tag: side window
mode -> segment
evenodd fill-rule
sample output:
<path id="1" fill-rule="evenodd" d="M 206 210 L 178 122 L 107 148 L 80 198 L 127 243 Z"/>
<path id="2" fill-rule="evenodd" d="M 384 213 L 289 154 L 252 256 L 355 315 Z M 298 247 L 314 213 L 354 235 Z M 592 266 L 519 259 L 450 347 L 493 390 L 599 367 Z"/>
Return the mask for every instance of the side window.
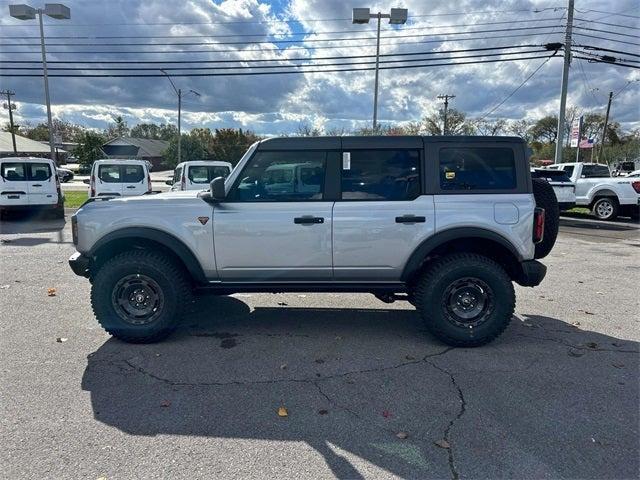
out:
<path id="1" fill-rule="evenodd" d="M 272 151 L 256 153 L 240 174 L 237 181 L 228 198 L 232 201 L 246 201 L 250 202 L 271 201 L 300 201 L 323 200 L 324 181 L 326 168 L 326 152 L 314 151 Z"/>
<path id="2" fill-rule="evenodd" d="M 51 176 L 51 170 L 49 164 L 45 163 L 26 163 L 29 180 L 36 181 L 44 181 L 48 180 Z"/>
<path id="3" fill-rule="evenodd" d="M 190 166 L 188 169 L 188 177 L 191 182 L 201 184 L 206 184 L 209 182 L 208 177 L 208 166 Z"/>
<path id="4" fill-rule="evenodd" d="M 122 168 L 123 169 L 122 176 L 122 183 L 137 183 L 141 182 L 144 178 L 144 168 L 140 165 L 123 165 Z"/>
<path id="5" fill-rule="evenodd" d="M 182 167 L 175 168 L 173 180 L 174 184 L 180 183 L 181 181 L 182 171 Z"/>
<path id="6" fill-rule="evenodd" d="M 574 170 L 574 166 L 564 166 L 563 168 L 568 177 L 571 177 L 573 174 Z"/>
<path id="7" fill-rule="evenodd" d="M 102 182 L 109 183 L 120 183 L 120 165 L 100 165 L 98 172 L 98 177 Z"/>
<path id="8" fill-rule="evenodd" d="M 481 147 L 457 147 L 455 148 L 441 148 L 439 154 L 440 189 L 449 191 L 462 190 L 507 190 L 516 188 L 516 175 L 515 160 L 513 150 L 509 148 Z"/>
<path id="9" fill-rule="evenodd" d="M 420 196 L 420 173 L 419 169 L 420 157 L 418 150 L 355 150 L 350 152 L 350 169 L 342 169 L 341 180 L 342 200 L 412 200 Z"/>
<path id="10" fill-rule="evenodd" d="M 1 168 L 0 173 L 4 180 L 9 181 L 26 181 L 26 174 L 25 169 L 23 163 L 3 162 Z"/>
<path id="11" fill-rule="evenodd" d="M 209 169 L 209 177 L 210 181 L 218 177 L 222 177 L 226 178 L 229 174 L 230 173 L 230 169 L 228 167 L 224 166 L 210 166 Z"/>
<path id="12" fill-rule="evenodd" d="M 608 167 L 602 165 L 588 164 L 584 164 L 583 167 L 582 174 L 586 178 L 610 178 L 610 173 Z"/>

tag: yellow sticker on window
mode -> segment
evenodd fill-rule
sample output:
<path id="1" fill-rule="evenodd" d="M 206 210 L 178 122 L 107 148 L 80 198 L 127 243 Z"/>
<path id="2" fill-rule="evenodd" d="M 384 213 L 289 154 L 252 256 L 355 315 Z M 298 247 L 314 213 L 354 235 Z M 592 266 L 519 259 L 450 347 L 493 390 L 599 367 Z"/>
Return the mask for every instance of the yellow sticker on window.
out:
<path id="1" fill-rule="evenodd" d="M 445 177 L 447 180 L 451 180 L 455 179 L 455 175 L 456 175 L 454 171 L 448 171 L 446 172 L 445 173 Z"/>

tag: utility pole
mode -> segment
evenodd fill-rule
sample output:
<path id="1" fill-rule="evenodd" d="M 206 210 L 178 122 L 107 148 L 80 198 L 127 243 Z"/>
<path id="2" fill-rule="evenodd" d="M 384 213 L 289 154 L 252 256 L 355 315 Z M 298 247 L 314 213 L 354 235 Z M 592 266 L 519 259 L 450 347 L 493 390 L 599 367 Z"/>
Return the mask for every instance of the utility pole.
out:
<path id="1" fill-rule="evenodd" d="M 558 117 L 557 136 L 554 163 L 561 163 L 562 156 L 565 116 L 569 69 L 571 61 L 571 44 L 574 9 L 574 0 L 568 0 L 568 7 L 566 28 L 564 50 L 564 61 L 561 85 L 561 89 L 560 108 Z"/>
<path id="2" fill-rule="evenodd" d="M 613 92 L 609 92 L 608 101 L 605 118 L 602 134 L 601 144 L 597 158 L 597 163 L 600 163 L 600 160 L 603 155 L 607 129 L 611 105 L 613 96 Z"/>
<path id="3" fill-rule="evenodd" d="M 455 98 L 455 95 L 452 95 L 447 94 L 443 95 L 438 95 L 437 98 L 441 100 L 444 100 L 444 116 L 443 135 L 448 135 L 448 124 L 447 120 L 448 112 L 449 99 L 451 99 Z"/>
<path id="4" fill-rule="evenodd" d="M 178 117 L 177 126 L 178 130 L 177 149 L 177 155 L 178 163 L 181 163 L 181 108 L 182 94 L 182 90 L 177 88 L 171 78 L 167 72 L 161 69 L 160 71 L 167 77 L 171 84 L 178 98 Z M 194 90 L 188 90 L 187 94 L 191 93 L 199 97 L 202 95 Z"/>
<path id="5" fill-rule="evenodd" d="M 17 150 L 14 127 L 12 111 L 15 107 L 15 104 L 12 104 L 11 100 L 11 96 L 15 96 L 15 92 L 8 90 L 8 89 L 4 91 L 0 91 L 0 94 L 7 96 L 7 104 L 3 106 L 9 111 L 9 120 L 11 132 L 12 142 L 14 154 L 18 155 L 17 154 Z"/>

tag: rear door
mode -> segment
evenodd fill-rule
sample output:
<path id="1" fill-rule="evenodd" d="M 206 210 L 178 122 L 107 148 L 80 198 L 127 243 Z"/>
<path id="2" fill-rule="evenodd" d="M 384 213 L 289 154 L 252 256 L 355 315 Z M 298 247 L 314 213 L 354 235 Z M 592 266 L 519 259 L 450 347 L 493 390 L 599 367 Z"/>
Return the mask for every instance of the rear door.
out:
<path id="1" fill-rule="evenodd" d="M 29 205 L 51 205 L 57 203 L 58 198 L 55 174 L 51 164 L 47 162 L 25 162 L 28 183 Z"/>
<path id="2" fill-rule="evenodd" d="M 343 156 L 341 168 L 341 199 L 336 201 L 333 211 L 334 235 L 334 276 L 336 280 L 388 281 L 398 280 L 409 257 L 418 245 L 435 230 L 433 196 L 425 194 L 422 184 L 424 148 L 422 139 L 418 137 L 406 139 L 370 138 L 343 138 Z"/>
<path id="3" fill-rule="evenodd" d="M 121 170 L 122 188 L 122 196 L 136 196 L 145 194 L 148 190 L 148 186 L 146 170 L 141 164 L 124 164 L 120 166 Z"/>
<path id="4" fill-rule="evenodd" d="M 96 193 L 98 196 L 113 195 L 121 196 L 123 194 L 122 189 L 123 186 L 121 178 L 121 165 L 117 164 L 100 164 L 97 166 L 96 185 Z"/>
<path id="5" fill-rule="evenodd" d="M 186 190 L 204 190 L 208 189 L 210 180 L 209 179 L 209 166 L 205 165 L 189 165 L 185 168 L 187 169 L 185 177 L 186 177 Z"/>
<path id="6" fill-rule="evenodd" d="M 29 189 L 28 184 L 27 173 L 25 163 L 17 160 L 1 160 L 0 165 L 0 205 L 4 206 L 13 205 L 26 205 L 29 203 L 28 196 Z"/>

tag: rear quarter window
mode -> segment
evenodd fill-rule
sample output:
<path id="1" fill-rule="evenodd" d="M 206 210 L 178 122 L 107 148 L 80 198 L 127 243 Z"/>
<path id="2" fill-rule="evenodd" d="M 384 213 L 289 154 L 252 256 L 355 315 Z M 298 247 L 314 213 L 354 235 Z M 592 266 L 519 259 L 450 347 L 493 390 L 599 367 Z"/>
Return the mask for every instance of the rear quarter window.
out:
<path id="1" fill-rule="evenodd" d="M 102 182 L 109 183 L 117 183 L 121 182 L 120 175 L 120 165 L 100 165 L 98 171 L 98 177 Z"/>
<path id="2" fill-rule="evenodd" d="M 0 173 L 2 177 L 5 181 L 26 181 L 26 175 L 25 168 L 23 163 L 9 162 L 3 162 L 0 169 Z"/>
<path id="3" fill-rule="evenodd" d="M 448 191 L 503 190 L 512 190 L 516 188 L 517 184 L 515 157 L 513 149 L 500 147 L 446 147 L 439 150 L 439 173 L 440 189 Z"/>
<path id="4" fill-rule="evenodd" d="M 27 163 L 27 171 L 29 179 L 35 181 L 44 181 L 48 180 L 51 176 L 51 169 L 49 164 L 45 163 Z"/>
<path id="5" fill-rule="evenodd" d="M 140 165 L 122 165 L 122 183 L 137 183 L 141 182 L 144 178 L 144 168 Z"/>

